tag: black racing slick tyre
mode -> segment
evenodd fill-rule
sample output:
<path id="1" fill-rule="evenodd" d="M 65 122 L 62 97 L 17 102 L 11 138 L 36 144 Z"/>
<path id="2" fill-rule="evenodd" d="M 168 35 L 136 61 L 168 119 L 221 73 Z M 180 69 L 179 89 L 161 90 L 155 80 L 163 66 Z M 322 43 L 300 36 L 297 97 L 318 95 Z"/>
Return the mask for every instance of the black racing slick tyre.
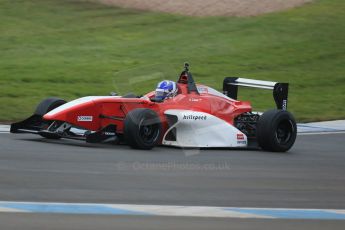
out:
<path id="1" fill-rule="evenodd" d="M 42 116 L 54 109 L 66 103 L 66 101 L 62 99 L 51 97 L 53 98 L 49 98 L 45 99 L 42 101 L 40 103 L 36 108 L 35 112 L 33 113 L 36 115 Z"/>
<path id="2" fill-rule="evenodd" d="M 37 107 L 34 113 L 36 115 L 42 116 L 54 109 L 66 103 L 66 101 L 58 98 L 47 98 L 40 102 L 40 103 Z M 51 133 L 40 133 L 41 136 L 46 138 L 49 139 L 59 139 L 62 138 L 58 135 Z"/>
<path id="3" fill-rule="evenodd" d="M 269 110 L 260 116 L 257 126 L 257 140 L 259 145 L 263 150 L 275 152 L 285 152 L 289 150 L 293 145 L 296 139 L 297 133 L 297 129 L 296 122 L 292 114 L 287 111 L 283 110 L 275 110 Z"/>
<path id="4" fill-rule="evenodd" d="M 156 144 L 157 146 L 162 131 L 162 127 L 161 122 L 157 113 L 150 109 L 138 108 L 140 109 L 135 109 L 129 112 L 126 117 L 124 123 L 124 136 L 126 143 L 133 147 L 131 148 L 148 150 L 153 148 Z"/>

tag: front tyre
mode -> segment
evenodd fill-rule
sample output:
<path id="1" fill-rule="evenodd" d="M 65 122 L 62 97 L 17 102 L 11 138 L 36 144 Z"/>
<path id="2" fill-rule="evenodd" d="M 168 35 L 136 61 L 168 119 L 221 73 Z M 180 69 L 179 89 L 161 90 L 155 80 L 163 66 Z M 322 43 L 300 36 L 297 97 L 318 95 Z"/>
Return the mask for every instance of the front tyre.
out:
<path id="1" fill-rule="evenodd" d="M 257 126 L 257 138 L 259 146 L 264 150 L 268 151 L 279 152 L 286 152 L 292 147 L 295 142 L 297 134 L 297 129 L 296 122 L 292 114 L 287 111 L 283 110 L 277 110 L 276 109 L 267 111 L 259 118 Z"/>
<path id="2" fill-rule="evenodd" d="M 161 122 L 157 113 L 150 109 L 138 108 L 140 109 L 135 109 L 129 112 L 126 117 L 124 123 L 124 136 L 125 140 L 132 148 L 149 150 L 153 148 L 158 143 L 160 135 L 162 131 Z"/>
<path id="3" fill-rule="evenodd" d="M 42 101 L 40 103 L 37 107 L 34 113 L 34 114 L 39 116 L 42 117 L 47 113 L 56 108 L 66 103 L 66 101 L 62 99 L 51 97 L 53 98 L 49 98 L 45 99 Z M 49 139 L 59 139 L 62 137 L 58 135 L 53 133 L 40 133 L 41 136 L 46 138 Z"/>
<path id="4" fill-rule="evenodd" d="M 47 98 L 40 102 L 40 103 L 36 108 L 35 112 L 33 113 L 36 115 L 42 116 L 54 109 L 66 103 L 66 101 L 62 99 L 53 97 L 51 98 Z"/>

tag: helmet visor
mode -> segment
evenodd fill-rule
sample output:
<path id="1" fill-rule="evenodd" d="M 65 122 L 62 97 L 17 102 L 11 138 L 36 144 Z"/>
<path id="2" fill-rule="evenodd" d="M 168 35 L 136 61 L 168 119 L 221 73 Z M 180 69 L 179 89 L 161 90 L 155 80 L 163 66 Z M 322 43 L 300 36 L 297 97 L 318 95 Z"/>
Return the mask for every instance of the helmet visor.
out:
<path id="1" fill-rule="evenodd" d="M 155 94 L 155 98 L 159 100 L 161 100 L 165 99 L 165 98 L 167 94 L 165 91 L 166 90 L 160 89 L 156 89 Z"/>

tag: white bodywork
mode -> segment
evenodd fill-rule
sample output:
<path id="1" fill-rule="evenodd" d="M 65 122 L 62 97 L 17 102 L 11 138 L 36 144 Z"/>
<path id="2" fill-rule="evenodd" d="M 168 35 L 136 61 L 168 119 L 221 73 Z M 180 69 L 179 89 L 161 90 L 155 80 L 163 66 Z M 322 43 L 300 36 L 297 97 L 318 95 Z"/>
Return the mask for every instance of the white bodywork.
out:
<path id="1" fill-rule="evenodd" d="M 96 99 L 105 99 L 110 98 L 119 97 L 121 96 L 86 96 L 88 97 L 83 97 L 66 103 L 47 113 L 47 115 L 52 116 L 50 115 L 55 115 L 60 112 L 67 109 L 74 107 L 76 105 L 78 105 L 92 101 Z"/>
<path id="2" fill-rule="evenodd" d="M 168 110 L 164 112 L 167 115 L 172 115 L 177 117 L 177 122 L 168 129 L 163 138 L 162 144 L 166 145 L 184 147 L 247 147 L 247 139 L 246 135 L 225 121 L 217 117 L 207 113 L 189 110 Z M 176 141 L 166 140 L 167 134 L 174 128 L 176 128 Z"/>

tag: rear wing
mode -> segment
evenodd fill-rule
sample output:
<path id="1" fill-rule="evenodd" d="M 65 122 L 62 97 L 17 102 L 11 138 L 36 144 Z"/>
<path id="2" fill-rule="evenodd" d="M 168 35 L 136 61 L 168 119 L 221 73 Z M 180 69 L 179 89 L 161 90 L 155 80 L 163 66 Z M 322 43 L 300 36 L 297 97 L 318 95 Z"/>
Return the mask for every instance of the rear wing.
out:
<path id="1" fill-rule="evenodd" d="M 229 97 L 236 100 L 237 99 L 238 91 L 238 86 L 250 87 L 264 89 L 273 90 L 273 97 L 275 102 L 278 109 L 287 110 L 288 98 L 288 90 L 289 84 L 287 83 L 281 83 L 268 81 L 248 79 L 244 78 L 232 77 L 226 77 L 223 82 L 223 93 Z"/>

